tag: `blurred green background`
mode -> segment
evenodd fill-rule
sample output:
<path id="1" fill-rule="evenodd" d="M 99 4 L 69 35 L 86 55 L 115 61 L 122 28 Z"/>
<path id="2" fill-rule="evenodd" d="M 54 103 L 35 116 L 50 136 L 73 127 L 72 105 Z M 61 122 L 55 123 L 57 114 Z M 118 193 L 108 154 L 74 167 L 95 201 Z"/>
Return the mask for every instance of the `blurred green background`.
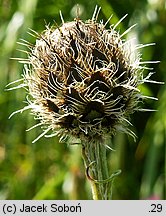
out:
<path id="1" fill-rule="evenodd" d="M 76 15 L 76 4 L 79 3 L 80 7 L 80 17 L 84 20 L 91 18 L 96 4 L 102 7 L 99 19 L 107 20 L 111 14 L 115 14 L 109 23 L 115 23 L 124 15 L 128 13 L 127 17 L 117 29 L 121 28 L 121 32 L 134 23 L 139 23 L 129 36 L 134 36 L 142 44 L 156 42 L 155 46 L 147 47 L 142 50 L 142 56 L 143 60 L 160 60 L 161 63 L 153 65 L 155 73 L 153 79 L 159 81 L 166 81 L 166 0 L 123 0 L 119 1 L 101 0 L 67 0 L 39 0 L 0 0 L 0 78 L 1 82 L 0 89 L 0 199 L 92 199 L 90 189 L 85 179 L 83 163 L 81 157 L 81 151 L 80 146 L 69 146 L 65 143 L 59 143 L 57 138 L 42 138 L 37 143 L 32 144 L 33 139 L 42 132 L 40 129 L 35 129 L 29 132 L 25 131 L 35 123 L 35 121 L 29 111 L 13 116 L 9 121 L 8 117 L 14 111 L 22 108 L 25 104 L 25 97 L 26 93 L 24 90 L 4 91 L 6 85 L 10 82 L 20 78 L 22 73 L 23 65 L 10 58 L 22 57 L 26 56 L 17 49 L 24 49 L 16 43 L 22 38 L 34 43 L 34 38 L 27 34 L 29 27 L 41 33 L 45 28 L 45 24 L 61 23 L 59 12 L 61 9 L 65 21 L 72 21 Z M 131 121 L 134 125 L 133 129 L 137 136 L 136 142 L 130 137 L 124 134 L 117 134 L 112 141 L 112 147 L 117 151 L 113 152 L 108 152 L 108 160 L 111 172 L 121 168 L 122 172 L 114 181 L 113 192 L 113 199 L 165 199 L 165 179 L 166 107 L 166 85 L 147 84 L 141 87 L 144 93 L 150 96 L 158 97 L 158 101 L 148 101 L 141 106 L 148 108 L 157 109 L 157 112 L 136 113 L 131 117 Z"/>

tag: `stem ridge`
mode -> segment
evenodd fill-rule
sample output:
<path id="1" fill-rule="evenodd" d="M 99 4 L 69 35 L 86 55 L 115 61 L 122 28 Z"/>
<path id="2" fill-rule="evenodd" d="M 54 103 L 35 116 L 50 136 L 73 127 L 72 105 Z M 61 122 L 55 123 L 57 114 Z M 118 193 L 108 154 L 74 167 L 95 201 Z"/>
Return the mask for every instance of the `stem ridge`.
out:
<path id="1" fill-rule="evenodd" d="M 109 171 L 107 162 L 106 147 L 102 140 L 100 139 L 101 140 L 97 140 L 85 143 L 82 148 L 82 156 L 85 164 L 86 170 L 86 175 L 91 185 L 92 192 L 94 201 L 95 200 L 109 200 L 111 199 L 112 191 L 112 186 L 114 178 L 121 173 L 121 170 L 118 170 L 109 176 Z"/>

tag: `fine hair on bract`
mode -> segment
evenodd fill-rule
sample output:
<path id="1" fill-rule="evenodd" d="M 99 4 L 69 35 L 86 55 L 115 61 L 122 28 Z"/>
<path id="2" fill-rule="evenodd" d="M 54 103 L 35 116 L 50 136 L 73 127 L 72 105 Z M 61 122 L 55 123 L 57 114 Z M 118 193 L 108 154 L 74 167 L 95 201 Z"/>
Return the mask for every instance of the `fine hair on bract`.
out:
<path id="1" fill-rule="evenodd" d="M 86 21 L 82 21 L 79 17 L 70 22 L 65 22 L 61 13 L 62 25 L 46 26 L 46 30 L 40 34 L 30 29 L 30 34 L 36 37 L 36 44 L 32 44 L 24 40 L 19 43 L 29 48 L 26 59 L 17 59 L 24 64 L 23 78 L 9 84 L 7 88 L 11 89 L 22 88 L 27 88 L 27 106 L 20 110 L 13 112 L 10 117 L 17 113 L 30 109 L 32 113 L 40 122 L 27 130 L 30 130 L 39 126 L 44 130 L 33 142 L 44 136 L 47 137 L 58 135 L 63 141 L 68 135 L 77 139 L 89 141 L 97 139 L 102 139 L 106 136 L 112 136 L 118 131 L 122 131 L 135 137 L 134 133 L 126 126 L 131 124 L 129 120 L 130 115 L 136 111 L 147 111 L 140 107 L 139 103 L 147 98 L 157 100 L 156 98 L 145 96 L 140 92 L 138 86 L 147 82 L 158 83 L 150 79 L 153 72 L 149 72 L 145 78 L 143 74 L 143 70 L 152 70 L 145 65 L 152 63 L 156 63 L 159 61 L 141 61 L 141 55 L 139 51 L 143 48 L 155 44 L 133 45 L 132 40 L 125 40 L 124 36 L 130 32 L 135 25 L 128 28 L 125 32 L 121 33 L 116 30 L 118 25 L 122 22 L 126 15 L 115 24 L 111 24 L 110 28 L 106 30 L 106 26 L 110 22 L 111 18 L 105 23 L 98 21 L 98 17 L 100 10 L 96 5 L 92 18 Z M 20 83 L 15 87 L 9 87 L 15 83 Z"/>

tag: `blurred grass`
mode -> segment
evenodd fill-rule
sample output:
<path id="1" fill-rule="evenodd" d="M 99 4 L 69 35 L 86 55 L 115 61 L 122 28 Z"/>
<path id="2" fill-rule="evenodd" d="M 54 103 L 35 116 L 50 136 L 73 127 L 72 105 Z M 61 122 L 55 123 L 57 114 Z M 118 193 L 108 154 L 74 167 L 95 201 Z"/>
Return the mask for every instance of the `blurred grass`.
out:
<path id="1" fill-rule="evenodd" d="M 44 138 L 40 139 L 37 143 L 31 144 L 32 140 L 41 132 L 40 129 L 35 129 L 29 132 L 24 131 L 28 128 L 33 125 L 35 121 L 28 111 L 18 115 L 13 116 L 9 121 L 8 117 L 14 111 L 20 109 L 24 106 L 25 96 L 25 91 L 19 90 L 8 92 L 4 91 L 6 84 L 17 79 L 21 78 L 23 66 L 16 61 L 10 59 L 14 57 L 26 57 L 16 49 L 22 48 L 16 43 L 21 38 L 33 42 L 35 41 L 31 36 L 27 34 L 28 29 L 31 28 L 39 32 L 44 30 L 45 22 L 53 24 L 55 20 L 60 25 L 59 9 L 62 11 L 65 21 L 73 20 L 74 16 L 73 11 L 73 7 L 78 3 L 80 4 L 83 12 L 79 15 L 83 19 L 91 19 L 96 3 L 102 7 L 99 19 L 107 20 L 113 12 L 114 15 L 110 22 L 115 23 L 128 12 L 128 16 L 118 28 L 122 29 L 121 32 L 129 26 L 135 23 L 139 23 L 133 31 L 135 37 L 141 43 L 148 43 L 155 42 L 156 46 L 144 48 L 142 56 L 144 60 L 161 60 L 160 64 L 153 65 L 156 72 L 152 78 L 158 81 L 162 81 L 166 80 L 166 45 L 165 41 L 166 35 L 166 5 L 164 0 L 154 1 L 150 0 L 146 1 L 128 1 L 127 5 L 125 0 L 120 1 L 96 0 L 89 1 L 85 0 L 76 1 L 72 0 L 68 1 L 48 0 L 0 0 L 0 78 L 1 82 L 0 89 L 0 192 L 0 199 L 91 199 L 89 186 L 85 181 L 83 163 L 80 156 L 81 154 L 80 146 L 69 146 L 64 143 L 59 143 L 57 138 L 48 139 Z M 113 194 L 113 199 L 148 199 L 155 196 L 161 199 L 165 199 L 165 170 L 166 116 L 166 86 L 152 85 L 144 85 L 143 90 L 152 96 L 158 97 L 160 101 L 156 102 L 147 101 L 143 106 L 158 110 L 157 112 L 151 113 L 135 113 L 131 120 L 134 126 L 134 130 L 138 137 L 135 144 L 132 139 L 123 134 L 117 134 L 112 141 L 112 147 L 117 150 L 109 155 L 109 161 L 111 170 L 122 169 L 122 174 L 115 180 Z"/>

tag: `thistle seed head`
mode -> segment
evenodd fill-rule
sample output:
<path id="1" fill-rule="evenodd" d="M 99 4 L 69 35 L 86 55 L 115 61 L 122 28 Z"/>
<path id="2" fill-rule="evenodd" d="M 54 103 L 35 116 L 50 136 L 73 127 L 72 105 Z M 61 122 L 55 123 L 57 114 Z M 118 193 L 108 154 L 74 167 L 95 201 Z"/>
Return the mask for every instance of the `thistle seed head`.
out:
<path id="1" fill-rule="evenodd" d="M 28 102 L 29 104 L 27 108 L 31 108 L 33 113 L 40 121 L 39 125 L 43 127 L 44 131 L 35 141 L 43 135 L 49 136 L 47 133 L 51 131 L 50 136 L 56 135 L 60 135 L 63 139 L 67 135 L 71 135 L 77 138 L 84 139 L 97 139 L 106 135 L 114 135 L 117 130 L 119 130 L 130 133 L 126 126 L 130 114 L 134 112 L 138 107 L 138 103 L 141 97 L 140 92 L 137 87 L 145 81 L 142 74 L 143 68 L 140 63 L 140 55 L 137 48 L 131 51 L 130 42 L 123 40 L 121 35 L 116 31 L 115 26 L 111 26 L 109 30 L 105 28 L 105 24 L 97 22 L 95 13 L 93 19 L 84 22 L 78 18 L 71 22 L 64 23 L 59 27 L 48 28 L 40 35 L 36 33 L 37 37 L 36 44 L 32 47 L 29 43 L 30 51 L 24 71 L 24 83 L 28 88 L 29 93 Z"/>

